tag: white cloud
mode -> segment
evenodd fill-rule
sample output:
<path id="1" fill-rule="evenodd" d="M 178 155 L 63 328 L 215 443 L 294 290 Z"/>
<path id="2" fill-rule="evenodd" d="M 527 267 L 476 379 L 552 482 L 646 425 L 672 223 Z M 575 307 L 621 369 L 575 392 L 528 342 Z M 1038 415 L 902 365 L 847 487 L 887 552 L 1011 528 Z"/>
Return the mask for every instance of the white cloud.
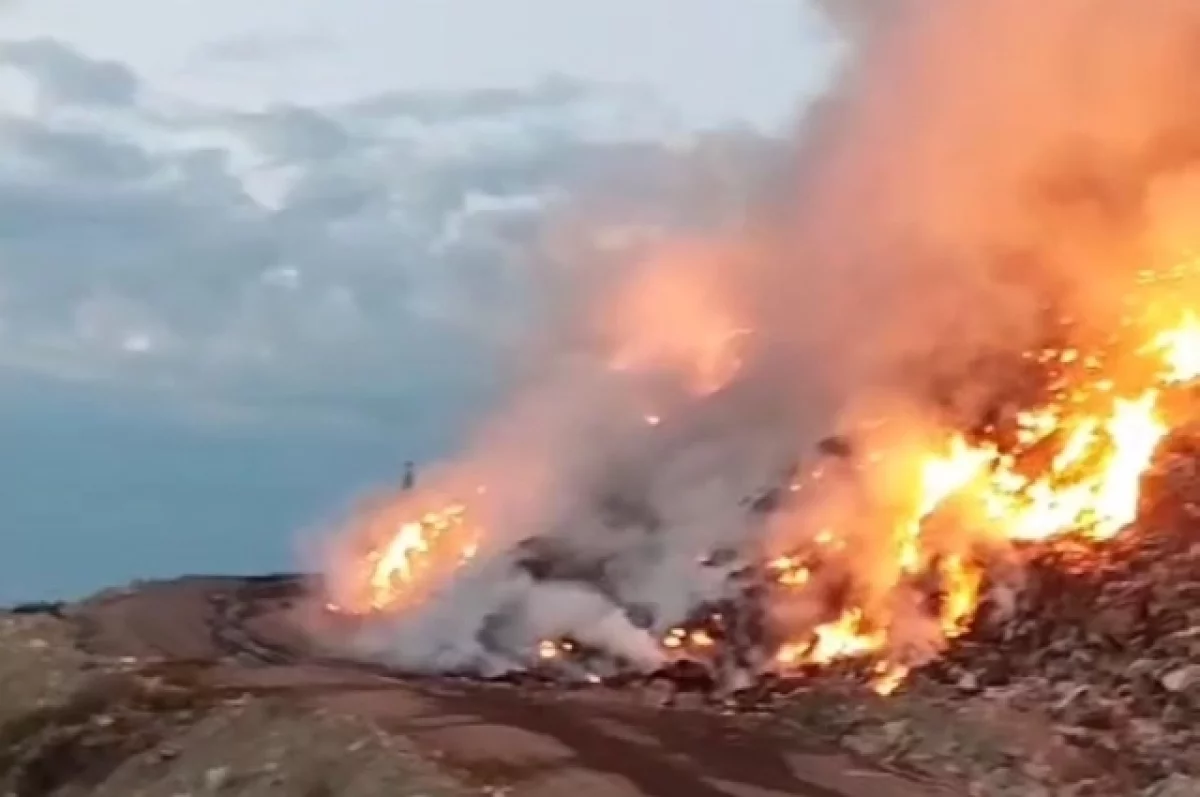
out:
<path id="1" fill-rule="evenodd" d="M 52 39 L 39 38 L 20 41 L 10 41 L 4 44 L 2 56 L 5 63 L 28 72 L 36 77 L 36 86 L 43 102 L 50 104 L 67 104 L 87 106 L 123 106 L 135 103 L 138 98 L 139 81 L 128 67 L 115 61 L 88 58 Z"/>
<path id="2" fill-rule="evenodd" d="M 637 85 L 669 98 L 669 105 L 689 127 L 737 117 L 772 125 L 784 120 L 797 98 L 821 86 L 829 45 L 808 3 L 798 0 L 509 0 L 499 3 L 470 0 L 343 0 L 260 0 L 251 4 L 230 0 L 108 0 L 104 14 L 80 14 L 77 0 L 40 0 L 18 4 L 5 15 L 6 36 L 39 36 L 49 31 L 100 56 L 125 62 L 160 86 L 191 101 L 250 109 L 277 102 L 304 104 L 340 102 L 397 89 L 465 91 L 484 86 L 522 87 L 552 73 L 568 74 L 588 82 Z"/>
<path id="3" fill-rule="evenodd" d="M 31 83 L 36 113 L 0 115 L 0 369 L 174 391 L 177 396 L 276 410 L 281 404 L 399 415 L 421 406 L 446 417 L 491 387 L 507 350 L 537 318 L 530 313 L 541 259 L 540 230 L 567 203 L 607 195 L 604 221 L 610 230 L 644 230 L 702 203 L 721 202 L 722 192 L 668 189 L 682 161 L 701 180 L 706 157 L 728 157 L 730 135 L 758 154 L 771 146 L 751 133 L 680 137 L 646 94 L 556 77 L 519 89 L 385 92 L 377 96 L 321 105 L 278 104 L 252 111 L 199 106 L 162 94 L 119 62 L 93 59 L 58 41 L 37 38 L 0 47 L 0 74 Z"/>

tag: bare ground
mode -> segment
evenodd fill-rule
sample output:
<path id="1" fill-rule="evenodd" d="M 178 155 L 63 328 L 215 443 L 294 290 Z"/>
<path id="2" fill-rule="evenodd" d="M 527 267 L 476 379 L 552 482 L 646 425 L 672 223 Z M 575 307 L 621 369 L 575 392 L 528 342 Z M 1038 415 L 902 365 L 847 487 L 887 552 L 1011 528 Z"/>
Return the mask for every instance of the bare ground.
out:
<path id="1" fill-rule="evenodd" d="M 211 597 L 237 588 L 227 579 L 186 579 L 108 593 L 53 613 L 0 616 L 0 795 L 7 797 L 186 797 L 206 795 L 314 797 L 455 797 L 485 794 L 495 797 L 916 797 L 1031 797 L 1086 794 L 1091 761 L 1062 746 L 1047 726 L 996 701 L 951 699 L 917 693 L 876 700 L 855 691 L 813 685 L 759 711 L 735 711 L 681 697 L 668 709 L 652 691 L 491 686 L 453 681 L 412 683 L 336 666 L 306 654 L 291 617 L 290 600 L 264 604 L 245 627 L 222 627 Z M 270 662 L 272 645 L 290 653 Z"/>
<path id="2" fill-rule="evenodd" d="M 75 647 L 72 624 L 49 616 L 7 616 L 0 618 L 0 793 L 8 797 L 180 797 L 198 795 L 324 797 L 328 796 L 455 797 L 479 792 L 461 785 L 413 750 L 402 737 L 385 733 L 369 721 L 308 706 L 277 692 L 220 687 L 207 677 L 211 662 L 157 662 L 88 656 Z"/>

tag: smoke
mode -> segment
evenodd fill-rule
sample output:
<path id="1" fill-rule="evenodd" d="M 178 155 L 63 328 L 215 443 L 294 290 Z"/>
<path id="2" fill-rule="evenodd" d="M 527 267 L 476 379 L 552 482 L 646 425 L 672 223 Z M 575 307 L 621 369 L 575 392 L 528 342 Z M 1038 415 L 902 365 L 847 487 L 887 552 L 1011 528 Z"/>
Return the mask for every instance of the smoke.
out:
<path id="1" fill-rule="evenodd" d="M 613 601 L 586 584 L 535 580 L 502 557 L 482 567 L 469 567 L 455 574 L 435 593 L 426 595 L 419 612 L 407 613 L 371 625 L 351 640 L 351 648 L 357 655 L 414 671 L 482 673 L 489 676 L 527 668 L 537 656 L 540 642 L 569 635 L 583 644 L 604 650 L 626 664 L 643 669 L 654 669 L 665 660 L 654 637 L 634 624 Z"/>
<path id="2" fill-rule="evenodd" d="M 363 538 L 394 533 L 397 523 L 451 501 L 463 501 L 480 550 L 468 567 L 433 567 L 390 620 L 374 627 L 359 651 L 416 669 L 521 667 L 531 641 L 568 633 L 645 667 L 661 661 L 653 640 L 701 602 L 720 598 L 742 559 L 811 539 L 833 523 L 850 532 L 824 577 L 830 593 L 849 585 L 917 651 L 929 651 L 938 635 L 887 556 L 890 515 L 912 490 L 905 451 L 917 451 L 937 430 L 975 415 L 994 396 L 982 364 L 1018 353 L 1044 335 L 1047 311 L 1068 315 L 1096 335 L 1114 326 L 1136 273 L 1200 251 L 1200 96 L 1200 7 L 1191 0 L 878 0 L 826 0 L 820 4 L 849 42 L 850 56 L 827 95 L 806 113 L 775 173 L 787 184 L 764 186 L 761 200 L 737 226 L 660 245 L 604 278 L 586 273 L 586 299 L 539 341 L 534 379 L 488 422 L 471 446 L 409 495 L 398 496 L 357 519 L 326 554 L 332 596 L 347 597 L 363 572 L 352 561 Z M 745 501 L 809 465 L 820 437 L 850 428 L 870 447 L 899 452 L 894 464 L 849 476 L 831 465 L 815 494 L 768 521 Z M 819 622 L 827 607 L 809 598 L 775 607 L 774 620 L 794 627 Z M 960 552 L 978 541 L 963 527 L 938 536 L 944 553 Z M 733 551 L 724 565 L 712 564 L 713 551 Z"/>
<path id="3" fill-rule="evenodd" d="M 814 0 L 814 4 L 836 28 L 852 44 L 859 45 L 868 44 L 871 37 L 886 29 L 898 13 L 902 12 L 904 0 Z"/>

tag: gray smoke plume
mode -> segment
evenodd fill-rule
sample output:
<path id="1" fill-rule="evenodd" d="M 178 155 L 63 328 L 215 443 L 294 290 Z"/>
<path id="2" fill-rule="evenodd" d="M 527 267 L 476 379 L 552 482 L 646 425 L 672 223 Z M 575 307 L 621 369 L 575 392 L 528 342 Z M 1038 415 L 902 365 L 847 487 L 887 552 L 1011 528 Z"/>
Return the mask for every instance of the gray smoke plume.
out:
<path id="1" fill-rule="evenodd" d="M 928 651 L 937 633 L 889 572 L 886 507 L 909 474 L 883 468 L 869 481 L 833 472 L 814 494 L 771 521 L 747 510 L 745 498 L 786 482 L 791 468 L 807 468 L 821 436 L 885 417 L 902 421 L 879 433 L 893 449 L 919 445 L 922 435 L 978 414 L 992 392 L 979 363 L 1021 350 L 1038 339 L 1048 305 L 1099 332 L 1113 327 L 1134 273 L 1200 250 L 1200 71 L 1200 5 L 1191 0 L 840 0 L 822 2 L 849 41 L 851 56 L 829 93 L 807 112 L 761 201 L 738 228 L 674 241 L 605 278 L 580 268 L 587 290 L 561 294 L 587 299 L 545 331 L 529 383 L 487 423 L 470 448 L 386 510 L 397 517 L 461 499 L 483 536 L 473 564 L 437 574 L 419 595 L 363 637 L 363 653 L 422 670 L 523 667 L 532 641 L 568 633 L 646 668 L 661 662 L 653 640 L 701 603 L 725 594 L 728 573 L 762 551 L 812 538 L 832 517 L 849 535 L 849 547 L 827 571 L 830 581 L 848 582 L 886 610 L 914 647 Z M 369 524 L 354 524 L 327 555 L 333 594 L 346 579 L 346 560 Z M 826 610 L 816 599 L 803 599 L 775 613 L 791 625 L 812 625 Z M 726 565 L 713 566 L 711 554 L 733 551 Z M 953 550 L 970 544 L 950 533 L 945 544 Z"/>

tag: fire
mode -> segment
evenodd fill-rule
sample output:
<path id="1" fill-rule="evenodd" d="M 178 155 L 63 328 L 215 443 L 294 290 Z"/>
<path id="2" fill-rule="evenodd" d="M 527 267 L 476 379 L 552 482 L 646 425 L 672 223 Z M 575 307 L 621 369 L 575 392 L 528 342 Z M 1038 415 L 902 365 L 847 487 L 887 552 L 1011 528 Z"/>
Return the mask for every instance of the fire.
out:
<path id="1" fill-rule="evenodd" d="M 1162 358 L 1164 367 L 1163 376 L 1164 381 L 1171 384 L 1180 384 L 1189 382 L 1200 376 L 1200 317 L 1190 311 L 1184 314 L 1180 324 L 1161 333 L 1154 338 L 1148 348 L 1152 352 L 1158 352 Z"/>
<path id="2" fill-rule="evenodd" d="M 384 532 L 382 541 L 364 557 L 365 577 L 352 595 L 330 603 L 330 607 L 343 613 L 360 614 L 396 609 L 417 598 L 424 582 L 435 569 L 452 568 L 473 558 L 479 549 L 477 534 L 466 524 L 466 506 L 454 502 L 440 509 L 426 512 L 417 520 L 399 521 L 392 532 Z M 381 519 L 385 524 L 390 517 Z"/>
<path id="3" fill-rule="evenodd" d="M 809 570 L 798 557 L 790 556 L 781 556 L 774 559 L 769 563 L 769 567 L 776 575 L 777 582 L 782 585 L 797 587 L 807 584 L 811 575 Z"/>
<path id="4" fill-rule="evenodd" d="M 1116 535 L 1136 518 L 1140 479 L 1168 428 L 1159 416 L 1157 390 L 1148 390 L 1136 398 L 1114 398 L 1103 414 L 1067 418 L 1059 407 L 1023 416 L 1018 437 L 1022 449 L 1003 455 L 989 443 L 970 450 L 970 456 L 959 453 L 948 458 L 947 464 L 977 471 L 967 492 L 982 508 L 984 516 L 1010 540 L 1041 540 L 1067 532 L 1079 532 L 1100 540 Z M 1033 476 L 1021 471 L 1020 460 L 1036 448 L 1056 443 L 1058 447 L 1047 468 Z"/>
<path id="5" fill-rule="evenodd" d="M 1077 535 L 1097 541 L 1111 539 L 1137 519 L 1141 480 L 1170 427 L 1163 408 L 1165 394 L 1200 378 L 1200 318 L 1191 312 L 1178 316 L 1178 324 L 1152 333 L 1136 351 L 1141 366 L 1126 373 L 1110 373 L 1111 352 L 1075 346 L 1029 353 L 1026 358 L 1063 371 L 1045 403 L 1013 413 L 1008 438 L 993 427 L 971 433 L 952 432 L 913 452 L 905 496 L 892 511 L 892 563 L 883 591 L 933 579 L 938 584 L 935 618 L 942 639 L 954 639 L 970 630 L 984 589 L 985 573 L 969 546 L 947 549 L 934 532 L 934 519 L 949 513 L 959 525 L 972 527 L 975 540 L 1035 542 L 1062 535 Z M 336 604 L 340 611 L 377 612 L 401 610 L 420 601 L 426 580 L 471 559 L 477 553 L 482 534 L 467 523 L 467 505 L 451 503 L 411 519 L 396 519 L 389 512 L 378 522 L 391 527 L 365 558 L 360 594 Z M 893 637 L 893 617 L 886 600 L 871 599 L 839 607 L 834 616 L 781 643 L 772 655 L 776 668 L 784 672 L 862 659 L 870 663 L 870 685 L 882 695 L 901 687 L 913 666 Z M 820 580 L 814 563 L 822 558 L 854 556 L 854 537 L 834 524 L 823 525 L 808 536 L 808 548 L 767 560 L 764 569 L 782 590 L 813 590 Z M 722 645 L 720 614 L 711 616 L 712 625 L 670 628 L 658 641 L 664 652 L 708 656 Z M 568 641 L 542 641 L 535 657 L 547 663 L 558 659 L 573 649 Z M 863 458 L 870 468 L 894 460 L 895 451 L 871 450 Z M 803 479 L 787 484 L 789 494 L 803 491 Z M 646 414 L 645 423 L 653 428 L 662 421 L 658 414 Z M 817 481 L 828 475 L 818 468 L 807 481 Z M 711 340 L 728 340 L 725 331 Z"/>
<path id="6" fill-rule="evenodd" d="M 685 645 L 688 634 L 687 630 L 679 627 L 670 630 L 662 640 L 662 645 L 668 649 L 677 649 L 681 648 Z"/>
<path id="7" fill-rule="evenodd" d="M 396 535 L 379 556 L 371 575 L 371 585 L 373 593 L 376 597 L 372 600 L 373 605 L 387 604 L 395 593 L 398 586 L 412 581 L 416 558 L 420 555 L 429 553 L 429 546 L 424 527 L 421 522 L 409 522 L 403 524 Z"/>
<path id="8" fill-rule="evenodd" d="M 879 662 L 874 669 L 874 677 L 871 683 L 872 689 L 881 696 L 887 696 L 896 691 L 903 683 L 911 671 L 909 667 L 888 662 Z"/>
<path id="9" fill-rule="evenodd" d="M 743 365 L 741 347 L 751 332 L 730 313 L 722 296 L 722 286 L 712 266 L 721 262 L 717 254 L 705 248 L 684 247 L 660 253 L 655 265 L 625 288 L 604 320 L 615 340 L 608 366 L 617 371 L 648 372 L 664 369 L 681 374 L 689 392 L 697 396 L 706 396 L 719 391 L 733 380 Z"/>
<path id="10" fill-rule="evenodd" d="M 570 297 L 504 344 L 503 350 L 550 355 L 502 381 L 538 394 L 487 426 L 436 500 L 416 492 L 365 525 L 370 548 L 338 575 L 334 605 L 358 612 L 411 612 L 470 557 L 495 558 L 500 590 L 466 590 L 445 612 L 464 626 L 427 633 L 437 663 L 454 654 L 561 662 L 562 646 L 537 646 L 541 637 L 565 633 L 574 616 L 510 638 L 532 641 L 525 651 L 494 651 L 509 639 L 479 639 L 476 617 L 526 620 L 527 581 L 558 578 L 596 588 L 607 614 L 579 655 L 637 630 L 639 665 L 685 656 L 804 674 L 814 667 L 869 675 L 878 692 L 890 692 L 952 640 L 971 633 L 1003 552 L 1015 559 L 1061 537 L 1104 546 L 1138 523 L 1144 481 L 1200 378 L 1200 235 L 1195 224 L 1200 195 L 1188 75 L 1200 3 L 1027 3 L 975 0 L 955 3 L 855 4 L 906 6 L 882 25 L 849 25 L 845 83 L 830 87 L 834 106 L 795 125 L 799 141 L 775 141 L 760 153 L 752 137 L 699 137 L 665 174 L 673 208 L 649 214 L 639 201 L 627 219 L 655 229 L 618 264 L 590 255 L 573 263 L 575 223 L 546 239 L 528 279 L 551 278 L 530 306 Z M 539 533 L 561 536 L 562 561 L 510 568 L 505 554 Z M 784 467 L 805 464 L 808 433 L 840 432 L 848 443 L 819 450 L 825 469 L 804 477 Z M 496 477 L 491 498 L 472 504 L 468 484 Z M 856 423 L 867 410 L 882 410 L 884 429 Z M 829 414 L 849 429 L 811 429 Z M 603 192 L 594 206 L 605 214 L 617 195 Z M 733 182 L 744 153 L 757 165 Z M 988 29 L 986 48 L 962 33 Z M 497 605 L 460 607 L 479 595 Z M 1096 76 L 1080 86 L 1080 63 Z M 586 214 L 592 202 L 564 204 Z M 728 606 L 726 626 L 711 619 Z"/>
<path id="11" fill-rule="evenodd" d="M 978 602 L 982 576 L 980 569 L 965 562 L 961 556 L 951 555 L 942 562 L 940 570 L 946 593 L 943 602 L 940 619 L 943 634 L 948 638 L 954 638 L 965 632 L 968 628 Z"/>
<path id="12" fill-rule="evenodd" d="M 818 626 L 813 631 L 814 639 L 805 655 L 807 661 L 817 664 L 827 664 L 839 659 L 858 656 L 878 650 L 886 643 L 886 635 L 881 631 L 867 629 L 862 611 L 858 609 L 850 609 L 835 621 Z"/>
<path id="13" fill-rule="evenodd" d="M 1138 513 L 1141 479 L 1169 428 L 1160 406 L 1164 390 L 1200 377 L 1200 319 L 1188 312 L 1177 326 L 1157 333 L 1141 352 L 1155 356 L 1158 376 L 1149 384 L 1119 395 L 1112 378 L 1102 376 L 1068 390 L 1056 391 L 1052 403 L 1017 414 L 1015 443 L 1004 449 L 990 439 L 973 441 L 963 434 L 951 434 L 939 449 L 930 449 L 913 464 L 916 476 L 910 512 L 895 523 L 895 570 L 898 579 L 933 572 L 941 586 L 938 619 L 942 636 L 950 640 L 969 630 L 980 600 L 984 574 L 982 568 L 960 552 L 940 552 L 926 544 L 923 533 L 929 520 L 953 502 L 959 511 L 970 510 L 964 522 L 982 522 L 989 534 L 1014 542 L 1033 542 L 1072 533 L 1100 541 L 1112 538 L 1135 521 Z M 843 659 L 879 657 L 872 684 L 881 695 L 895 691 L 911 668 L 891 658 L 887 612 L 869 612 L 861 606 L 851 606 L 835 619 L 812 628 L 801 641 L 785 643 L 776 654 L 776 663 L 784 669 L 827 664 Z M 803 587 L 811 577 L 799 556 L 780 556 L 768 563 L 779 585 Z M 1104 357 L 1072 348 L 1035 354 L 1040 361 L 1082 365 L 1084 373 L 1095 374 Z M 825 547 L 838 537 L 836 530 L 822 529 L 817 543 Z"/>

